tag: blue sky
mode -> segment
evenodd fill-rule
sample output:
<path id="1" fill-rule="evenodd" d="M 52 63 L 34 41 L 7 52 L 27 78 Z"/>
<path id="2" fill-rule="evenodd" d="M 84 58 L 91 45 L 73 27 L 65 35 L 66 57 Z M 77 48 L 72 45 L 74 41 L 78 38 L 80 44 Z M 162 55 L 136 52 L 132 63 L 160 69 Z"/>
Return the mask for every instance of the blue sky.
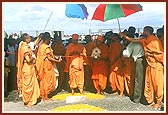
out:
<path id="1" fill-rule="evenodd" d="M 33 36 L 35 36 L 35 31 L 38 30 L 39 32 L 56 30 L 59 31 L 64 31 L 64 34 L 68 34 L 79 33 L 89 34 L 89 29 L 93 30 L 91 31 L 93 32 L 97 32 L 99 28 L 100 29 L 112 29 L 117 30 L 118 28 L 117 20 L 116 19 L 110 20 L 106 22 L 103 22 L 95 20 L 91 20 L 91 19 L 96 8 L 100 3 L 94 2 L 93 3 L 87 2 L 84 3 L 80 2 L 80 4 L 84 4 L 87 8 L 89 15 L 87 20 L 78 19 L 74 18 L 69 18 L 65 16 L 65 4 L 67 3 L 61 2 L 35 2 L 31 3 L 19 2 L 3 2 L 2 5 L 2 18 L 3 30 L 4 30 L 9 34 L 13 32 L 17 33 L 21 30 Z M 163 24 L 165 24 L 166 16 L 166 2 L 139 2 L 138 4 L 141 4 L 143 8 L 143 11 L 138 12 L 131 15 L 127 17 L 119 18 L 121 28 L 126 29 L 130 26 L 134 26 L 137 28 L 142 28 L 147 25 L 149 25 L 155 27 L 162 27 Z M 47 21 L 52 11 L 53 11 L 53 13 L 47 25 Z M 45 28 L 46 23 L 47 27 Z M 133 4 L 137 4 L 137 2 L 136 3 Z"/>

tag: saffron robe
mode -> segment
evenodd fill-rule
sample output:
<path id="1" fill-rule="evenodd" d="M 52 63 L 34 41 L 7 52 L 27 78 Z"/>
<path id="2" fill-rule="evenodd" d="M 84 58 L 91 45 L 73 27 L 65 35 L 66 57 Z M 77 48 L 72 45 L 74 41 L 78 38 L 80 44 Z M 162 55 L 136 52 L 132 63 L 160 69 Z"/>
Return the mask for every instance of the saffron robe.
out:
<path id="1" fill-rule="evenodd" d="M 123 92 L 124 90 L 124 83 L 123 72 L 121 57 L 119 57 L 118 60 L 115 61 L 113 65 L 111 65 L 111 67 L 109 79 L 110 85 L 113 91 L 116 91 L 118 88 L 120 92 Z M 118 43 L 120 42 L 116 40 L 115 42 L 111 42 L 109 49 L 109 51 L 108 56 L 110 61 L 113 62 L 115 60 L 116 56 L 119 56 L 121 52 L 122 47 L 120 43 Z"/>
<path id="2" fill-rule="evenodd" d="M 29 45 L 25 42 L 20 42 L 18 50 L 18 54 L 17 69 L 17 82 L 19 94 L 22 95 L 22 99 L 25 104 L 28 105 L 32 105 L 36 104 L 38 97 L 39 99 L 40 93 L 38 82 L 36 75 L 35 67 L 33 63 L 27 63 L 25 57 L 26 56 L 28 55 L 30 58 L 31 60 L 32 56 L 32 52 Z"/>
<path id="3" fill-rule="evenodd" d="M 47 95 L 51 93 L 55 88 L 56 84 L 56 77 L 54 71 L 54 62 L 49 61 L 47 58 L 47 54 L 48 54 L 54 58 L 53 55 L 53 53 L 50 46 L 43 43 L 39 46 L 37 53 L 36 66 L 38 75 L 38 79 L 40 83 L 40 95 L 43 96 L 47 94 Z"/>
<path id="4" fill-rule="evenodd" d="M 69 82 L 68 82 L 71 89 L 78 87 L 79 89 L 83 89 L 84 83 L 84 69 L 83 65 L 86 61 L 86 51 L 85 47 L 81 44 L 77 43 L 70 43 L 67 48 L 66 50 L 65 57 L 66 61 L 66 65 L 64 71 L 65 72 L 69 72 Z"/>
<path id="5" fill-rule="evenodd" d="M 154 102 L 154 100 L 155 98 L 157 103 L 161 103 L 161 102 L 163 98 L 164 84 L 164 74 L 163 76 L 164 70 L 164 53 L 163 48 L 159 39 L 155 38 L 157 37 L 153 35 L 151 35 L 146 38 L 146 39 L 144 38 L 140 39 L 140 43 L 141 43 L 144 49 L 144 52 L 146 57 L 147 65 L 146 69 L 145 84 L 144 95 L 146 99 L 149 104 Z M 149 56 L 147 55 L 148 53 L 153 54 L 153 56 Z"/>
<path id="6" fill-rule="evenodd" d="M 134 61 L 132 57 L 122 57 L 123 66 L 123 70 L 124 84 L 126 91 L 129 96 L 133 95 L 134 81 Z"/>
<path id="7" fill-rule="evenodd" d="M 96 87 L 97 93 L 100 93 L 100 91 L 105 89 L 106 88 L 107 80 L 107 73 L 108 73 L 107 69 L 108 71 L 107 67 L 108 69 L 107 65 L 108 51 L 108 47 L 107 45 L 103 43 L 103 44 L 96 46 L 96 47 L 100 49 L 101 53 L 100 57 L 97 59 L 93 59 L 93 64 L 92 71 L 93 69 L 92 77 L 94 85 L 95 89 Z"/>

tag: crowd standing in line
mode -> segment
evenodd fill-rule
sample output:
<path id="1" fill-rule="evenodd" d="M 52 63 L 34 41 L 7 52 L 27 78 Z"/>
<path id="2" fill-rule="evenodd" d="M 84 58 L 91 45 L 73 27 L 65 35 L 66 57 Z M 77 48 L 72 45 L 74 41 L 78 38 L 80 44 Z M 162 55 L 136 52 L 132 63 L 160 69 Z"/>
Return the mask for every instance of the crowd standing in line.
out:
<path id="1" fill-rule="evenodd" d="M 53 101 L 49 98 L 64 90 L 66 90 L 73 95 L 76 92 L 83 94 L 85 90 L 102 95 L 104 95 L 104 92 L 109 92 L 113 95 L 119 95 L 120 99 L 125 95 L 130 97 L 131 100 L 136 103 L 143 103 L 149 105 L 153 108 L 161 108 L 164 94 L 164 28 L 158 28 L 156 35 L 153 32 L 153 28 L 150 26 L 145 26 L 141 36 L 135 32 L 136 28 L 131 26 L 130 25 L 129 29 L 119 33 L 114 33 L 110 31 L 103 36 L 98 35 L 96 40 L 93 40 L 91 35 L 85 36 L 86 44 L 82 44 L 78 42 L 79 34 L 72 34 L 72 38 L 69 39 L 69 43 L 66 47 L 62 44 L 62 40 L 60 36 L 56 35 L 55 34 L 53 39 L 48 32 L 42 33 L 37 37 L 35 41 L 31 42 L 31 38 L 27 33 L 23 33 L 17 42 L 11 35 L 9 39 L 5 39 L 4 50 L 4 93 L 6 98 L 11 90 L 17 89 L 19 94 L 22 98 L 23 101 L 26 106 L 31 106 L 37 104 L 37 99 L 41 99 L 43 101 Z"/>

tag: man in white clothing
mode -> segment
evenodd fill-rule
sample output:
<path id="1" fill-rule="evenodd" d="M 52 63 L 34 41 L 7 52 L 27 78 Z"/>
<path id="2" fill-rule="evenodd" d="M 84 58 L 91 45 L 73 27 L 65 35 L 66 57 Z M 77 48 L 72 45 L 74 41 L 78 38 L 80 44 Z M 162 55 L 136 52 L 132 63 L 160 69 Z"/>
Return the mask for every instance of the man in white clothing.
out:
<path id="1" fill-rule="evenodd" d="M 134 84 L 134 88 L 133 101 L 136 103 L 140 103 L 141 99 L 142 95 L 143 97 L 144 84 L 145 68 L 145 64 L 144 51 L 140 43 L 135 43 L 131 42 L 126 48 L 123 52 L 123 56 L 128 57 L 132 56 L 134 60 L 135 64 L 135 69 L 133 70 L 134 72 L 135 81 Z"/>

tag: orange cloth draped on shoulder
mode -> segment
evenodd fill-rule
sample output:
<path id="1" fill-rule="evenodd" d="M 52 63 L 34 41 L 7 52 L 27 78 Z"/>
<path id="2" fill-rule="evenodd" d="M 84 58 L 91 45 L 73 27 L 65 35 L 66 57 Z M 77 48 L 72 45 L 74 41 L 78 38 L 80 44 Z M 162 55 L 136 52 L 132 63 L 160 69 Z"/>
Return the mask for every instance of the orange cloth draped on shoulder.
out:
<path id="1" fill-rule="evenodd" d="M 163 76 L 164 70 L 164 53 L 163 48 L 159 39 L 155 38 L 157 37 L 153 35 L 150 35 L 149 37 L 145 39 L 145 38 L 140 39 L 141 44 L 142 43 L 144 50 L 147 62 L 146 73 L 145 79 L 145 83 L 144 96 L 145 96 L 147 101 L 149 104 L 154 102 L 154 100 L 155 98 L 157 103 L 161 103 L 161 102 L 163 98 L 164 84 L 164 74 Z M 151 54 L 154 56 L 149 56 L 149 54 Z"/>
<path id="2" fill-rule="evenodd" d="M 134 84 L 134 61 L 132 57 L 122 57 L 123 67 L 124 82 L 125 86 L 124 84 L 127 93 L 129 96 L 133 95 L 133 90 L 134 86 L 133 88 Z"/>
<path id="3" fill-rule="evenodd" d="M 124 90 L 124 81 L 122 67 L 121 57 L 119 57 L 118 60 L 115 61 L 115 64 L 114 62 L 112 66 L 111 64 L 111 67 L 109 79 L 110 85 L 113 91 L 116 91 L 118 88 L 120 92 L 123 92 Z M 117 41 L 113 42 L 110 44 L 108 56 L 110 61 L 112 62 L 115 60 L 116 56 L 119 56 L 121 52 L 122 47 L 120 43 L 118 42 L 120 41 Z"/>
<path id="4" fill-rule="evenodd" d="M 32 52 L 29 46 L 26 42 L 22 42 L 22 40 L 19 45 L 18 52 L 17 70 L 17 81 L 18 89 L 19 93 L 23 95 L 22 97 L 24 104 L 28 105 L 32 105 L 36 104 L 37 100 L 38 97 L 39 99 L 40 93 L 37 77 L 36 78 L 36 73 L 35 68 L 33 63 L 27 63 L 24 57 L 28 55 L 28 56 L 32 57 Z"/>
<path id="5" fill-rule="evenodd" d="M 95 46 L 100 49 L 101 53 L 100 57 L 99 58 L 101 59 L 93 59 L 93 65 L 92 69 L 93 71 L 92 76 L 94 87 L 96 88 L 97 92 L 97 93 L 101 93 L 101 90 L 104 90 L 106 88 L 107 80 L 107 72 L 108 74 L 107 69 L 108 71 L 107 62 L 108 50 L 108 46 L 103 43 L 101 45 Z"/>
<path id="6" fill-rule="evenodd" d="M 78 88 L 82 90 L 84 85 L 84 72 L 83 65 L 86 60 L 85 61 L 86 57 L 86 50 L 82 44 L 76 43 L 72 43 L 70 44 L 69 44 L 66 50 L 65 56 L 66 60 L 66 66 L 64 70 L 65 72 L 69 72 L 69 84 L 71 89 L 78 87 Z"/>
<path id="7" fill-rule="evenodd" d="M 38 74 L 38 79 L 40 82 L 40 94 L 43 98 L 44 95 L 48 95 L 49 94 L 55 89 L 56 81 L 56 77 L 54 71 L 54 63 L 50 61 L 45 57 L 47 57 L 47 53 L 48 54 L 53 57 L 53 54 L 50 46 L 42 43 L 39 47 L 37 54 L 36 65 L 37 70 Z"/>

